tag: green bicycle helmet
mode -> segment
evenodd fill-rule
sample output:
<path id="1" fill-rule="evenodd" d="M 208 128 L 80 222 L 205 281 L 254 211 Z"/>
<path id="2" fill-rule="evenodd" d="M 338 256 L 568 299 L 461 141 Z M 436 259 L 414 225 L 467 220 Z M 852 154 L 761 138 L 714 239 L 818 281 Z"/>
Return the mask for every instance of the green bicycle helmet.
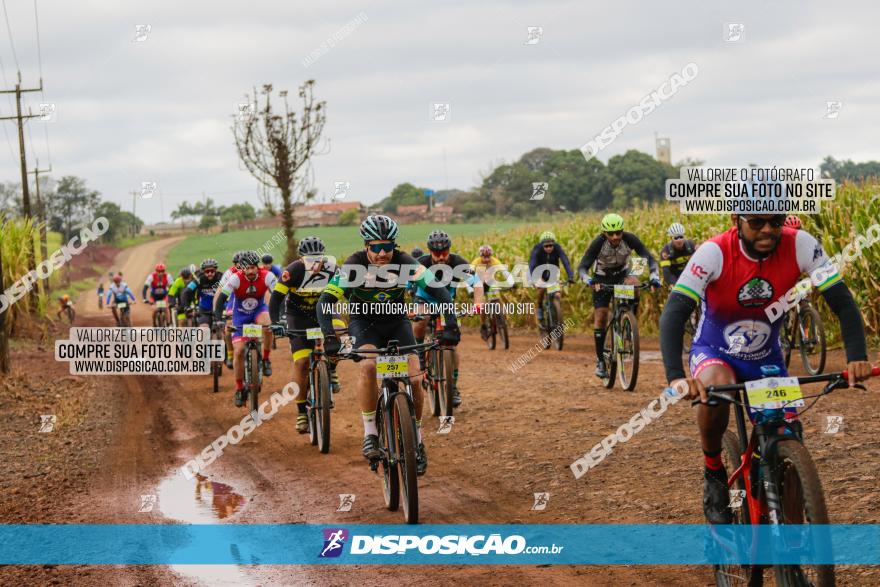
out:
<path id="1" fill-rule="evenodd" d="M 552 242 L 556 242 L 555 234 L 551 231 L 545 231 L 540 234 L 540 239 L 541 243 L 549 241 Z"/>
<path id="2" fill-rule="evenodd" d="M 620 231 L 623 230 L 624 224 L 624 219 L 618 214 L 611 213 L 604 216 L 601 222 L 601 227 L 603 231 L 608 232 Z"/>

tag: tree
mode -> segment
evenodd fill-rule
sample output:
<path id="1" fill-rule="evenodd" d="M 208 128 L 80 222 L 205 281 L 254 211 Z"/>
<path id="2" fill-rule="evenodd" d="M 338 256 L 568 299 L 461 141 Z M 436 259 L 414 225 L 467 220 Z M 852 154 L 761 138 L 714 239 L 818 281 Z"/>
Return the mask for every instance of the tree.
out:
<path id="1" fill-rule="evenodd" d="M 302 188 L 304 197 L 307 165 L 317 148 L 326 119 L 325 112 L 326 101 L 315 102 L 313 93 L 314 80 L 307 80 L 299 89 L 299 96 L 302 100 L 302 112 L 299 116 L 290 109 L 286 90 L 279 91 L 278 96 L 282 103 L 282 114 L 275 114 L 271 97 L 273 86 L 269 84 L 264 85 L 261 93 L 266 99 L 260 108 L 256 89 L 248 100 L 252 109 L 250 114 L 239 115 L 232 128 L 239 156 L 250 173 L 262 184 L 270 188 L 278 187 L 282 201 L 282 222 L 287 240 L 286 262 L 290 262 L 297 257 L 297 244 L 293 219 L 295 206 L 301 202 L 294 197 L 296 187 Z"/>
<path id="2" fill-rule="evenodd" d="M 358 210 L 354 209 L 349 209 L 341 213 L 338 219 L 338 226 L 352 226 L 358 223 L 360 216 Z"/>
<path id="3" fill-rule="evenodd" d="M 611 158 L 608 163 L 608 170 L 615 182 L 613 190 L 613 207 L 618 208 L 625 207 L 637 202 L 656 201 L 662 201 L 665 196 L 665 184 L 668 174 L 662 163 L 645 153 L 634 150 L 629 150 L 623 155 L 618 155 Z"/>
<path id="4" fill-rule="evenodd" d="M 386 213 L 396 214 L 399 206 L 416 205 L 427 204 L 427 199 L 424 193 L 426 189 L 417 187 L 409 182 L 396 185 L 388 197 L 379 202 L 378 206 Z"/>
<path id="5" fill-rule="evenodd" d="M 54 192 L 47 193 L 45 199 L 49 224 L 52 230 L 62 232 L 64 241 L 69 240 L 80 227 L 91 223 L 95 216 L 96 210 L 100 202 L 100 195 L 98 191 L 88 189 L 85 180 L 74 176 L 64 176 L 59 180 Z"/>
<path id="6" fill-rule="evenodd" d="M 220 208 L 220 220 L 228 230 L 229 223 L 242 223 L 256 218 L 256 211 L 250 203 L 236 204 L 226 207 Z"/>
<path id="7" fill-rule="evenodd" d="M 98 206 L 95 212 L 96 216 L 102 216 L 108 218 L 108 227 L 107 232 L 101 237 L 109 242 L 116 242 L 127 232 L 131 230 L 137 235 L 143 225 L 143 221 L 133 215 L 129 212 L 122 210 L 119 205 L 111 202 L 101 202 Z"/>

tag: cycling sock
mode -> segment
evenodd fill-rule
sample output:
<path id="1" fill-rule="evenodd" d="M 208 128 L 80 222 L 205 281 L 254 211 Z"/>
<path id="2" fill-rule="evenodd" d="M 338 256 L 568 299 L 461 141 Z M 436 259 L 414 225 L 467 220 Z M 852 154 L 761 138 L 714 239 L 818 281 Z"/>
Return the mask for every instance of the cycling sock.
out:
<path id="1" fill-rule="evenodd" d="M 378 432 L 375 419 L 376 415 L 375 411 L 371 412 L 362 412 L 362 416 L 364 427 L 364 436 L 373 435 L 378 436 Z"/>
<path id="2" fill-rule="evenodd" d="M 424 340 L 424 337 L 416 337 L 416 343 L 419 344 L 423 344 Z"/>
<path id="3" fill-rule="evenodd" d="M 235 383 L 236 387 L 236 391 L 240 391 L 243 390 L 244 386 L 243 384 L 243 380 L 239 379 L 236 379 Z"/>
<path id="4" fill-rule="evenodd" d="M 299 415 L 300 414 L 306 414 L 306 400 L 296 400 L 297 407 Z"/>
<path id="5" fill-rule="evenodd" d="M 723 463 L 721 457 L 721 450 L 711 453 L 704 450 L 704 456 L 705 464 L 707 468 L 713 471 L 717 471 L 723 467 Z"/>
<path id="6" fill-rule="evenodd" d="M 417 432 L 417 440 L 419 444 L 423 444 L 422 433 L 421 420 L 416 420 Z"/>
<path id="7" fill-rule="evenodd" d="M 594 334 L 596 353 L 599 360 L 603 359 L 603 351 L 605 343 L 606 333 L 605 329 L 594 329 Z"/>
<path id="8" fill-rule="evenodd" d="M 263 358 L 262 356 L 263 361 L 268 361 L 270 356 L 270 353 L 271 349 L 264 349 L 263 352 Z"/>
<path id="9" fill-rule="evenodd" d="M 228 350 L 227 353 L 227 359 L 231 360 L 233 356 L 233 352 L 230 350 Z"/>

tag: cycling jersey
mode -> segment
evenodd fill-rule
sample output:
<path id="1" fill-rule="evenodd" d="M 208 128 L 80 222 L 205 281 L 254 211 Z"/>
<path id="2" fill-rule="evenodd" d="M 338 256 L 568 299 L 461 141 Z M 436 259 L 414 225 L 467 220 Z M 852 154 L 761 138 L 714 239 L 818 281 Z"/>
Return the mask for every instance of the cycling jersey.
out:
<path id="1" fill-rule="evenodd" d="M 506 266 L 500 260 L 493 256 L 488 259 L 488 261 L 484 261 L 482 256 L 478 256 L 470 263 L 475 273 L 482 283 L 492 287 L 509 287 L 512 283 L 511 276 Z M 500 275 L 502 279 L 496 279 Z"/>
<path id="2" fill-rule="evenodd" d="M 444 262 L 435 262 L 429 253 L 419 258 L 418 262 L 423 266 L 432 270 L 438 283 L 448 283 L 446 287 L 451 299 L 455 299 L 459 283 L 464 283 L 472 288 L 479 282 L 470 263 L 457 254 L 449 254 Z M 414 296 L 429 303 L 440 303 L 421 285 L 416 285 Z"/>
<path id="3" fill-rule="evenodd" d="M 156 300 L 161 300 L 165 298 L 168 292 L 169 282 L 168 274 L 164 272 L 160 274 L 154 272 L 148 276 L 144 284 L 142 297 L 146 298 L 148 289 L 150 292 L 150 297 Z"/>
<path id="4" fill-rule="evenodd" d="M 260 268 L 256 280 L 252 281 L 247 279 L 243 271 L 234 270 L 231 276 L 221 290 L 221 294 L 225 296 L 234 295 L 233 315 L 235 326 L 240 325 L 235 320 L 235 316 L 250 316 L 267 311 L 265 300 L 265 294 L 274 288 L 276 281 L 275 275 L 266 269 Z"/>
<path id="5" fill-rule="evenodd" d="M 668 285 L 674 285 L 684 269 L 685 265 L 696 250 L 696 245 L 692 240 L 684 239 L 684 244 L 681 249 L 677 249 L 671 241 L 665 244 L 661 251 L 660 256 L 661 259 L 659 264 L 662 270 L 664 282 Z"/>
<path id="6" fill-rule="evenodd" d="M 323 262 L 318 272 L 307 271 L 304 262 L 300 259 L 287 266 L 281 273 L 281 279 L 275 285 L 270 298 L 270 312 L 273 322 L 278 321 L 281 302 L 286 298 L 286 314 L 294 315 L 316 319 L 315 307 L 321 294 L 338 271 L 334 263 L 328 259 Z"/>
<path id="7" fill-rule="evenodd" d="M 135 301 L 135 296 L 125 281 L 117 285 L 114 283 L 109 286 L 106 301 L 107 305 L 114 301 L 118 303 L 126 302 L 129 298 L 133 301 Z"/>
<path id="8" fill-rule="evenodd" d="M 614 247 L 605 235 L 601 234 L 590 243 L 578 267 L 578 274 L 582 279 L 587 278 L 590 270 L 594 269 L 595 276 L 603 276 L 629 272 L 631 265 L 631 256 L 633 252 L 647 260 L 652 278 L 659 279 L 659 272 L 657 264 L 650 252 L 635 234 L 624 231 L 618 245 Z"/>
<path id="9" fill-rule="evenodd" d="M 573 279 L 574 275 L 571 268 L 569 260 L 563 249 L 558 243 L 554 243 L 554 248 L 551 252 L 544 251 L 542 243 L 538 243 L 533 248 L 530 254 L 529 265 L 529 271 L 533 280 L 549 281 L 551 277 L 551 271 L 545 268 L 538 276 L 535 273 L 536 268 L 545 265 L 552 265 L 558 268 L 561 260 L 569 279 Z"/>
<path id="10" fill-rule="evenodd" d="M 188 282 L 181 276 L 178 276 L 172 283 L 168 290 L 168 295 L 173 298 L 179 294 L 186 286 Z"/>
<path id="11" fill-rule="evenodd" d="M 282 269 L 280 265 L 276 264 L 271 264 L 271 266 L 267 267 L 276 277 L 276 279 L 280 279 L 282 274 Z"/>
<path id="12" fill-rule="evenodd" d="M 192 301 L 194 296 L 198 296 L 198 305 L 201 312 L 206 313 L 212 312 L 215 294 L 220 289 L 221 278 L 220 274 L 215 272 L 213 277 L 209 278 L 203 273 L 200 274 L 186 285 L 181 294 L 182 305 L 186 308 Z"/>
<path id="13" fill-rule="evenodd" d="M 756 260 L 746 255 L 735 227 L 701 245 L 692 257 L 673 289 L 673 293 L 686 296 L 703 305 L 692 351 L 692 358 L 700 353 L 752 364 L 758 366 L 769 358 L 775 363 L 782 361 L 779 340 L 781 320 L 769 321 L 766 308 L 794 287 L 803 272 L 809 273 L 814 286 L 822 293 L 843 280 L 831 263 L 820 243 L 807 232 L 784 228 L 776 250 L 766 259 Z M 691 361 L 695 370 L 700 363 Z"/>

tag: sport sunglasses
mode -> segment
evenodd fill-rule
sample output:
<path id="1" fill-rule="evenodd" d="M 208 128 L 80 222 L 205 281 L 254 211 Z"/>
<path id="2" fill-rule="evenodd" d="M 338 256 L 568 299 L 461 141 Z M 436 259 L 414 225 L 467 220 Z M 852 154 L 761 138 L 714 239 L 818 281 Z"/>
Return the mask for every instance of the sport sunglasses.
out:
<path id="1" fill-rule="evenodd" d="M 762 229 L 768 222 L 771 227 L 777 229 L 783 227 L 786 216 L 784 215 L 779 215 L 771 218 L 745 218 L 746 221 L 750 229 L 757 231 Z"/>
<path id="2" fill-rule="evenodd" d="M 395 249 L 396 245 L 393 241 L 388 243 L 376 243 L 368 245 L 370 251 L 374 253 L 387 252 L 391 252 Z"/>

